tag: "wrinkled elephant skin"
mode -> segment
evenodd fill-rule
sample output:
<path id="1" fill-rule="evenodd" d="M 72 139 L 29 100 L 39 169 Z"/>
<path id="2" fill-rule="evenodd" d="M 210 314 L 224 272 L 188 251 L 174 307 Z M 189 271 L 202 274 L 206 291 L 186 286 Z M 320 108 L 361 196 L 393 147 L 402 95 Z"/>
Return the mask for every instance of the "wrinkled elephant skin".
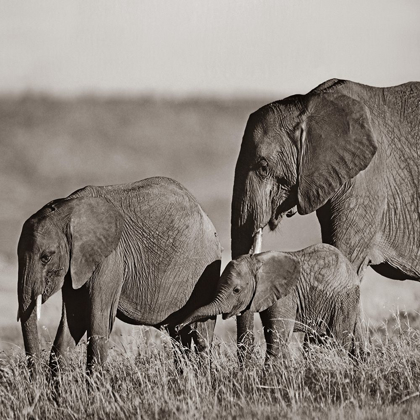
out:
<path id="1" fill-rule="evenodd" d="M 400 279 L 420 279 L 420 228 L 419 205 L 420 201 L 418 151 L 420 136 L 420 82 L 411 82 L 399 86 L 384 88 L 372 87 L 348 81 L 333 79 L 324 83 L 305 95 L 296 95 L 264 106 L 249 116 L 236 166 L 232 204 L 231 224 L 232 258 L 250 252 L 254 233 L 268 225 L 271 230 L 276 228 L 285 214 L 295 207 L 303 215 L 316 211 L 320 223 L 323 242 L 336 246 L 349 260 L 361 277 L 368 264 L 385 277 Z M 239 347 L 252 344 L 252 338 L 245 341 L 253 327 L 253 314 L 246 313 L 237 319 Z M 276 316 L 276 308 L 270 308 L 272 316 Z"/>
<path id="2" fill-rule="evenodd" d="M 77 191 L 66 198 L 50 202 L 25 222 L 18 245 L 19 270 L 18 279 L 19 312 L 26 353 L 32 363 L 40 353 L 37 329 L 37 313 L 41 307 L 36 302 L 44 302 L 61 288 L 63 300 L 62 316 L 51 354 L 50 364 L 55 372 L 67 347 L 76 345 L 86 332 L 88 339 L 87 364 L 89 372 L 94 364 L 103 364 L 107 356 L 107 342 L 116 316 L 126 322 L 159 327 L 165 325 L 172 335 L 178 319 L 212 299 L 220 274 L 221 248 L 214 226 L 193 196 L 177 182 L 167 178 L 157 177 L 130 184 L 100 187 L 89 186 Z M 193 337 L 198 348 L 206 348 L 205 340 L 212 341 L 215 317 L 199 324 L 192 334 L 181 334 L 180 339 L 185 346 Z"/>
<path id="3" fill-rule="evenodd" d="M 264 326 L 264 332 L 267 343 L 267 359 L 281 354 L 283 346 L 289 342 L 292 332 L 302 332 L 313 341 L 325 337 L 333 337 L 352 355 L 360 356 L 364 351 L 365 343 L 361 328 L 360 307 L 360 291 L 358 275 L 348 260 L 335 247 L 325 244 L 318 244 L 299 251 L 289 253 L 273 251 L 250 255 L 244 255 L 230 262 L 220 278 L 215 297 L 213 301 L 190 314 L 183 322 L 181 326 L 207 317 L 222 314 L 224 319 L 240 314 L 247 309 L 254 313 L 269 310 L 276 302 L 278 328 L 274 329 L 274 324 L 268 320 L 268 324 Z"/>

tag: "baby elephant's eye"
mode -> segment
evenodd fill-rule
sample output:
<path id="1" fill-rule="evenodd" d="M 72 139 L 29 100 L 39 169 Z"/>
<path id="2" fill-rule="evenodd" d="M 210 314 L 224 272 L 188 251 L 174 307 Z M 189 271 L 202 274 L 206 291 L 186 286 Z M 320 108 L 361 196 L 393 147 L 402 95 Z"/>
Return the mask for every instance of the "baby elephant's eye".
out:
<path id="1" fill-rule="evenodd" d="M 240 288 L 239 287 L 235 287 L 233 290 L 234 295 L 235 294 L 238 294 L 240 292 Z"/>

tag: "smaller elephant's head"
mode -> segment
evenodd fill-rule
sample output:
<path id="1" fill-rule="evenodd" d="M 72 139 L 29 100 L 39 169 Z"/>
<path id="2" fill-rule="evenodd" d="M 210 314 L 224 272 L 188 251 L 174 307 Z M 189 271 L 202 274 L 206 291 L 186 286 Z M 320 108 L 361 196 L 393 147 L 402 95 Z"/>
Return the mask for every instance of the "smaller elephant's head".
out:
<path id="1" fill-rule="evenodd" d="M 82 287 L 90 278 L 97 267 L 116 247 L 121 237 L 123 226 L 123 219 L 114 206 L 100 198 L 78 198 L 57 200 L 45 206 L 26 221 L 23 227 L 18 246 L 18 261 L 19 265 L 18 282 L 18 298 L 19 302 L 18 317 L 21 321 L 22 329 L 26 351 L 28 355 L 39 354 L 39 349 L 36 322 L 40 312 L 40 305 L 63 286 L 66 278 L 71 282 L 71 286 L 75 289 Z"/>
<path id="2" fill-rule="evenodd" d="M 260 312 L 271 306 L 279 299 L 288 295 L 297 284 L 300 274 L 300 267 L 299 262 L 296 258 L 289 254 L 281 252 L 271 251 L 252 255 L 244 255 L 230 262 L 226 267 L 220 279 L 215 297 L 211 303 L 194 311 L 179 327 L 179 329 L 186 325 L 201 319 L 222 314 L 224 319 L 237 315 L 248 309 L 254 312 Z"/>

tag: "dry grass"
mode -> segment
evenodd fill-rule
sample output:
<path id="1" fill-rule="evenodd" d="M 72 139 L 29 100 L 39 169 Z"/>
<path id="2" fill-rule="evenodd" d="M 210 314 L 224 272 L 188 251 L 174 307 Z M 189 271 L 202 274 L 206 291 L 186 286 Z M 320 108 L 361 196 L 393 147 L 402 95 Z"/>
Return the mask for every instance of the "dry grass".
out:
<path id="1" fill-rule="evenodd" d="M 178 350 L 176 357 L 181 358 L 183 374 L 176 369 L 171 343 L 165 335 L 143 328 L 137 328 L 133 334 L 112 343 L 108 362 L 102 374 L 90 379 L 84 375 L 86 345 L 81 345 L 72 353 L 68 365 L 60 378 L 60 395 L 54 397 L 54 388 L 48 379 L 47 367 L 43 365 L 43 373 L 34 381 L 30 380 L 21 351 L 3 355 L 0 371 L 0 418 L 145 418 L 161 419 L 266 418 L 327 419 L 346 418 L 369 419 L 398 418 L 417 419 L 420 408 L 420 336 L 418 330 L 396 316 L 391 326 L 371 331 L 370 356 L 366 362 L 353 363 L 340 349 L 313 347 L 306 357 L 297 356 L 275 362 L 270 368 L 263 369 L 263 348 L 258 346 L 251 364 L 247 369 L 241 370 L 237 364 L 234 343 L 216 340 L 209 360 L 196 357 L 186 360 Z M 48 355 L 45 349 L 42 360 L 47 361 Z"/>

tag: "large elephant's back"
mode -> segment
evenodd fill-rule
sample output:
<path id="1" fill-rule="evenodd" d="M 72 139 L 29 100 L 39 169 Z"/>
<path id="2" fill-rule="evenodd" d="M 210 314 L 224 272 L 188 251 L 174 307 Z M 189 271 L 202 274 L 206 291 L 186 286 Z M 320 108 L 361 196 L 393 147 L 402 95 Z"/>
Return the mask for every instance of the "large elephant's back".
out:
<path id="1" fill-rule="evenodd" d="M 154 324 L 161 322 L 171 314 L 183 307 L 188 300 L 199 278 L 207 266 L 213 262 L 221 259 L 221 247 L 214 226 L 197 201 L 180 183 L 168 178 L 157 177 L 143 180 L 136 183 L 118 186 L 100 187 L 96 193 L 109 199 L 124 213 L 126 222 L 121 242 L 126 267 L 125 280 L 120 301 L 120 310 L 139 323 Z"/>

